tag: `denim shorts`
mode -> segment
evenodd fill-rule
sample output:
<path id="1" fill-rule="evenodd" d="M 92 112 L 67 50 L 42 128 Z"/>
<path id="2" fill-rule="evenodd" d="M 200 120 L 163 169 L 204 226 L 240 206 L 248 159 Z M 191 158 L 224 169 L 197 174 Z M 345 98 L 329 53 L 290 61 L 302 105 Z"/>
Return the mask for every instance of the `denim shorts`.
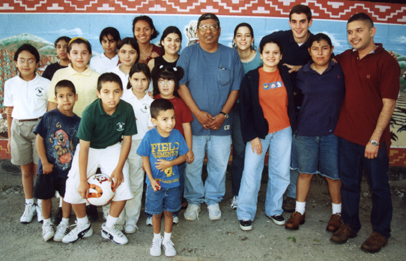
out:
<path id="1" fill-rule="evenodd" d="M 181 206 L 181 201 L 179 195 L 179 187 L 169 188 L 161 188 L 161 190 L 154 191 L 151 185 L 147 185 L 146 195 L 145 212 L 152 215 L 160 215 L 163 211 L 172 212 L 176 212 L 180 210 Z"/>
<path id="2" fill-rule="evenodd" d="M 338 163 L 338 137 L 333 134 L 323 136 L 304 136 L 294 135 L 293 140 L 294 145 L 293 148 L 295 150 L 296 160 L 292 160 L 292 169 L 296 170 L 300 173 L 309 174 L 319 174 L 322 176 L 335 180 L 339 180 Z"/>

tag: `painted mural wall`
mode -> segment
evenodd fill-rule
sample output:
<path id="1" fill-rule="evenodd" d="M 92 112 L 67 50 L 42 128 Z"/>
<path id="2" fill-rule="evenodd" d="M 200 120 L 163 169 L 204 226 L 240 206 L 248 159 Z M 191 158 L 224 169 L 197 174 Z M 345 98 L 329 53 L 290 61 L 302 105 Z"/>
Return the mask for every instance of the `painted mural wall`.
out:
<path id="1" fill-rule="evenodd" d="M 288 17 L 290 9 L 297 4 L 304 4 L 309 6 L 313 13 L 313 23 L 310 29 L 313 34 L 321 32 L 328 34 L 331 38 L 337 54 L 351 47 L 347 41 L 346 32 L 346 22 L 355 12 L 366 12 L 373 18 L 377 31 L 375 42 L 382 43 L 385 49 L 395 52 L 403 74 L 406 69 L 406 5 L 403 0 L 381 1 L 321 0 L 307 0 L 301 1 L 287 0 L 137 0 L 1 0 L 0 9 L 0 113 L 2 109 L 2 94 L 4 81 L 16 75 L 15 66 L 13 60 L 14 51 L 24 42 L 28 42 L 34 45 L 39 49 L 41 56 L 40 66 L 42 70 L 49 64 L 56 61 L 53 44 L 54 40 L 60 36 L 65 35 L 71 37 L 81 36 L 89 40 L 95 55 L 103 51 L 99 41 L 99 34 L 102 29 L 108 26 L 116 27 L 120 31 L 121 37 L 132 37 L 132 21 L 135 16 L 142 14 L 147 14 L 152 18 L 158 31 L 162 32 L 168 25 L 176 25 L 183 33 L 182 47 L 194 42 L 197 38 L 195 33 L 197 20 L 201 13 L 212 12 L 219 16 L 222 28 L 220 42 L 225 45 L 231 46 L 235 26 L 242 22 L 249 22 L 254 29 L 255 43 L 259 44 L 262 37 L 275 31 L 282 30 L 289 30 Z M 402 78 L 400 96 L 391 122 L 392 148 L 406 148 L 406 80 Z M 158 44 L 160 35 L 151 42 Z M 406 156 L 402 160 L 406 166 Z"/>

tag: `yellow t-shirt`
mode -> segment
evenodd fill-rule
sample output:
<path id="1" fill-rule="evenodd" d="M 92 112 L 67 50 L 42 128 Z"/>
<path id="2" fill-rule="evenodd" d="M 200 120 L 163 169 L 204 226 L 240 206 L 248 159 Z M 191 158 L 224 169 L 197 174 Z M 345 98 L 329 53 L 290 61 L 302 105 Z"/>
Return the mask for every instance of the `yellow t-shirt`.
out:
<path id="1" fill-rule="evenodd" d="M 75 104 L 73 110 L 74 113 L 81 117 L 83 110 L 90 104 L 97 99 L 97 81 L 100 74 L 92 70 L 88 67 L 84 72 L 80 73 L 74 70 L 70 63 L 67 68 L 57 70 L 54 75 L 49 86 L 48 101 L 55 103 L 55 86 L 59 81 L 64 80 L 69 80 L 75 85 L 76 91 L 78 95 L 78 99 Z"/>
<path id="2" fill-rule="evenodd" d="M 269 129 L 268 133 L 273 133 L 280 130 L 284 129 L 290 126 L 290 122 L 287 111 L 288 102 L 288 98 L 286 89 L 283 82 L 278 69 L 274 72 L 265 72 L 262 67 L 258 69 L 259 73 L 259 102 L 264 114 L 264 116 L 268 123 Z"/>

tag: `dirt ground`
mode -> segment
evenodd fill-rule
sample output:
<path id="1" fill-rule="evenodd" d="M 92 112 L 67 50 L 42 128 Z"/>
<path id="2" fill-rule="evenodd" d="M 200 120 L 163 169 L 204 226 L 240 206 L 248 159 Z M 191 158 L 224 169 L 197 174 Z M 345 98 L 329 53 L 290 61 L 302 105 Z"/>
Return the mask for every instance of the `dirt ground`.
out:
<path id="1" fill-rule="evenodd" d="M 210 222 L 206 205 L 202 205 L 202 209 L 198 220 L 191 222 L 185 221 L 183 217 L 184 209 L 180 213 L 180 223 L 173 228 L 172 238 L 178 255 L 171 260 L 323 260 L 331 259 L 338 260 L 405 260 L 406 252 L 406 224 L 404 218 L 406 214 L 405 181 L 391 182 L 394 211 L 392 223 L 392 235 L 387 246 L 378 253 L 374 254 L 364 253 L 359 247 L 372 231 L 370 223 L 371 193 L 365 180 L 362 186 L 362 197 L 360 207 L 360 218 L 363 226 L 357 237 L 342 245 L 333 244 L 329 241 L 331 234 L 325 230 L 329 218 L 331 214 L 331 206 L 326 183 L 321 177 L 314 178 L 307 203 L 306 221 L 298 231 L 288 231 L 283 227 L 275 225 L 264 215 L 264 197 L 267 185 L 262 185 L 259 197 L 258 209 L 252 231 L 245 232 L 240 230 L 235 210 L 230 209 L 229 204 L 231 196 L 231 180 L 228 174 L 227 183 L 227 193 L 220 205 L 223 213 L 221 220 Z M 137 233 L 128 235 L 129 243 L 123 247 L 105 240 L 100 236 L 101 218 L 101 209 L 99 209 L 99 221 L 92 223 L 94 233 L 91 237 L 72 244 L 66 244 L 52 241 L 44 242 L 41 233 L 41 224 L 34 221 L 26 225 L 21 224 L 19 220 L 24 208 L 24 199 L 19 171 L 3 160 L 0 164 L 0 260 L 153 260 L 166 259 L 164 253 L 158 258 L 153 258 L 148 254 L 152 239 L 152 228 L 145 225 L 146 215 L 142 213 L 138 225 L 139 229 Z M 72 213 L 70 223 L 74 223 L 75 217 Z M 284 213 L 285 218 L 289 217 L 289 213 Z"/>

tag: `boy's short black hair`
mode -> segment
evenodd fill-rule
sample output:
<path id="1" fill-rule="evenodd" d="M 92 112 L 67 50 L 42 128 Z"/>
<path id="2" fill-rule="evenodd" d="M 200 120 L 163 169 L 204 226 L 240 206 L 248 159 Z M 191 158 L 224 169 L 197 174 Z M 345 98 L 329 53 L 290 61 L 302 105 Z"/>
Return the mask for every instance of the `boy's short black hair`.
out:
<path id="1" fill-rule="evenodd" d="M 76 94 L 76 89 L 73 83 L 69 80 L 62 80 L 58 82 L 55 86 L 55 96 L 57 96 L 58 90 L 60 88 L 65 88 L 63 87 L 70 88 L 73 93 Z"/>
<path id="2" fill-rule="evenodd" d="M 157 119 L 158 116 L 160 111 L 164 111 L 172 109 L 174 110 L 174 107 L 171 101 L 166 99 L 157 99 L 152 102 L 150 107 L 151 117 L 151 118 L 156 119 Z"/>
<path id="3" fill-rule="evenodd" d="M 35 59 L 36 59 L 36 63 L 40 62 L 40 56 L 38 51 L 35 47 L 30 44 L 24 43 L 26 44 L 21 45 L 17 50 L 14 55 L 14 60 L 16 63 L 18 59 L 18 55 L 23 51 L 27 51 L 33 55 L 34 55 Z"/>
<path id="4" fill-rule="evenodd" d="M 62 36 L 62 37 L 57 38 L 54 43 L 54 46 L 57 47 L 57 43 L 62 40 L 65 41 L 68 45 L 71 40 L 71 38 L 66 36 Z"/>
<path id="5" fill-rule="evenodd" d="M 103 39 L 102 39 L 105 35 L 108 38 L 109 33 L 113 38 L 115 41 L 119 42 L 121 39 L 119 31 L 116 28 L 112 27 L 105 27 L 101 32 L 99 38 L 99 42 L 101 43 Z"/>
<path id="6" fill-rule="evenodd" d="M 211 19 L 215 20 L 216 24 L 217 22 L 218 27 L 220 27 L 220 22 L 218 18 L 215 14 L 211 13 L 204 13 L 206 14 L 202 14 L 198 19 L 197 28 L 199 28 L 201 21 Z"/>
<path id="7" fill-rule="evenodd" d="M 154 31 L 152 35 L 151 36 L 150 40 L 152 40 L 156 38 L 159 34 L 159 33 L 156 29 L 151 18 L 150 17 L 145 15 L 141 15 L 134 18 L 133 22 L 133 26 L 132 30 L 134 35 L 135 24 L 140 20 L 142 20 L 148 23 L 151 29 Z M 135 38 L 135 35 L 134 36 Z"/>
<path id="8" fill-rule="evenodd" d="M 357 21 L 364 21 L 367 25 L 369 29 L 373 27 L 374 27 L 373 21 L 370 16 L 365 13 L 361 12 L 362 13 L 353 14 L 355 15 L 351 16 L 347 23 L 347 25 L 352 22 Z"/>
<path id="9" fill-rule="evenodd" d="M 108 82 L 115 82 L 119 84 L 121 90 L 123 90 L 122 82 L 120 78 L 117 74 L 109 72 L 105 73 L 104 73 L 99 76 L 97 84 L 97 91 L 101 92 L 100 91 L 103 83 Z"/>
<path id="10" fill-rule="evenodd" d="M 77 37 L 73 38 L 69 41 L 68 46 L 68 52 L 69 54 L 72 48 L 72 45 L 76 43 L 77 44 L 79 44 L 84 43 L 87 47 L 88 50 L 91 55 L 92 51 L 90 42 L 89 42 L 84 38 L 80 37 Z"/>
<path id="11" fill-rule="evenodd" d="M 313 42 L 319 42 L 323 40 L 325 40 L 327 42 L 331 49 L 332 45 L 332 44 L 331 40 L 328 35 L 321 33 L 319 33 L 315 35 L 311 38 L 311 42 L 310 46 L 312 46 Z"/>
<path id="12" fill-rule="evenodd" d="M 302 13 L 306 15 L 309 23 L 312 18 L 312 14 L 311 10 L 308 6 L 304 5 L 295 5 L 291 10 L 289 14 L 289 22 L 291 19 L 292 14 L 302 14 Z"/>
<path id="13" fill-rule="evenodd" d="M 283 54 L 283 47 L 281 43 L 281 42 L 276 39 L 271 38 L 264 40 L 266 38 L 263 38 L 260 43 L 259 50 L 261 54 L 262 54 L 264 46 L 269 43 L 273 43 L 277 45 L 278 45 L 279 49 L 280 49 L 280 53 Z"/>

